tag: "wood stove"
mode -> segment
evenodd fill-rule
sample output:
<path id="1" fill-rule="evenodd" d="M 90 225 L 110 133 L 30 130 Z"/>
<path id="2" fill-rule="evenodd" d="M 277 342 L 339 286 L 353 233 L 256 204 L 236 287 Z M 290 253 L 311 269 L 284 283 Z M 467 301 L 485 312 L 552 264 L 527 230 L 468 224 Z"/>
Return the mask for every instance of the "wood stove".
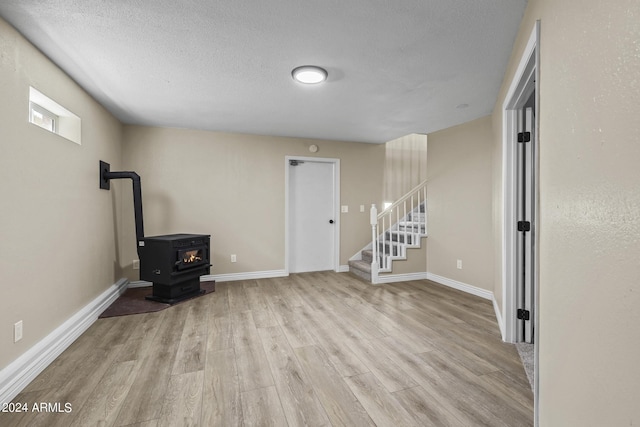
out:
<path id="1" fill-rule="evenodd" d="M 144 238 L 144 245 L 139 248 L 140 264 L 140 279 L 153 283 L 153 294 L 145 298 L 171 304 L 204 292 L 200 288 L 200 276 L 210 274 L 210 236 L 195 234 L 172 234 Z"/>
<path id="2" fill-rule="evenodd" d="M 140 279 L 153 283 L 153 293 L 147 299 L 172 304 L 197 295 L 204 292 L 200 287 L 200 276 L 210 274 L 210 235 L 190 234 L 176 234 L 148 237 L 144 236 L 140 177 L 137 173 L 128 171 L 111 172 L 109 163 L 100 161 L 100 189 L 110 190 L 110 179 L 132 179 L 137 248 L 140 264 Z"/>

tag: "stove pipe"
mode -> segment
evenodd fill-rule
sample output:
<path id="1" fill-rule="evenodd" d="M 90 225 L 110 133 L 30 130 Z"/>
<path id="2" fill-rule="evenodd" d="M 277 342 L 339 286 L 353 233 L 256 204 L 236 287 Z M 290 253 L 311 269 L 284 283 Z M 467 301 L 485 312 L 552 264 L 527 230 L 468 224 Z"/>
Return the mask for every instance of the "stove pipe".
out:
<path id="1" fill-rule="evenodd" d="M 137 248 L 138 255 L 140 255 L 140 250 L 144 245 L 144 232 L 143 225 L 142 202 L 140 176 L 134 172 L 128 171 L 110 172 L 110 164 L 100 161 L 100 188 L 108 190 L 110 189 L 110 179 L 123 179 L 127 178 L 132 180 L 133 188 L 134 211 Z"/>

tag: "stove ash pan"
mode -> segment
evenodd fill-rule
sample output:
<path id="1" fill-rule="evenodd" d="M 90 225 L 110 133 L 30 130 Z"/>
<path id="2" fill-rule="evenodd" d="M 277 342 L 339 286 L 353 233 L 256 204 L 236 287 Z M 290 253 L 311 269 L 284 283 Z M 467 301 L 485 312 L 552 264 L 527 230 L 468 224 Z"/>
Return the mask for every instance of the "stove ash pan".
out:
<path id="1" fill-rule="evenodd" d="M 144 237 L 144 246 L 139 247 L 140 257 L 140 279 L 159 285 L 172 286 L 183 282 L 190 281 L 210 273 L 210 235 L 184 234 L 174 234 L 170 235 Z"/>

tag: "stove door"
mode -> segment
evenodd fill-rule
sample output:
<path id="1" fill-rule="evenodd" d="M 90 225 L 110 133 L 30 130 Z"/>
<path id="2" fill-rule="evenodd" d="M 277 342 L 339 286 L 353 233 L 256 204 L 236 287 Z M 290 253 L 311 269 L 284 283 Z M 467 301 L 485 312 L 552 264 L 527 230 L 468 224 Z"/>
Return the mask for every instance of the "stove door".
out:
<path id="1" fill-rule="evenodd" d="M 199 266 L 203 264 L 208 263 L 206 247 L 199 247 L 195 248 L 192 248 L 180 250 L 178 252 L 178 259 L 176 262 L 176 266 L 178 270 L 183 270 L 188 269 Z"/>

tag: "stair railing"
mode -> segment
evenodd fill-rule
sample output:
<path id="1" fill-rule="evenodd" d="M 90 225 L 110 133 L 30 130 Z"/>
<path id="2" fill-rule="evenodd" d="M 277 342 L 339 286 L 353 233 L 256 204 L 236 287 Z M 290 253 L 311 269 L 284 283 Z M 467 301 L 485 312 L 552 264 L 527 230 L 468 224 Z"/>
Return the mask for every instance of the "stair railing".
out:
<path id="1" fill-rule="evenodd" d="M 370 224 L 372 228 L 372 253 L 371 276 L 372 283 L 378 283 L 378 272 L 390 272 L 393 259 L 405 259 L 407 246 L 419 246 L 420 238 L 427 234 L 426 221 L 426 211 L 427 179 L 412 189 L 398 200 L 378 214 L 377 207 L 373 203 L 370 210 Z"/>

